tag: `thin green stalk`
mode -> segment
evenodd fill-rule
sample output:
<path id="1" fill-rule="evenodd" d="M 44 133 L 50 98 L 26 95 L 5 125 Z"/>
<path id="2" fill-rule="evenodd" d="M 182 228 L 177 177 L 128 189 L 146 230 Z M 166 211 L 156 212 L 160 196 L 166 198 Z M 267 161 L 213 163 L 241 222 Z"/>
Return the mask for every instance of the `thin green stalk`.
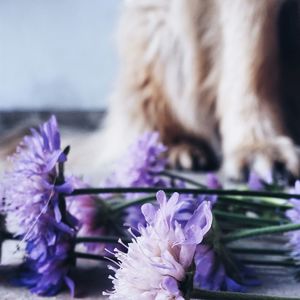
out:
<path id="1" fill-rule="evenodd" d="M 171 178 L 181 180 L 185 182 L 200 188 L 207 188 L 207 186 L 198 182 L 194 180 L 181 175 L 175 174 L 165 170 L 166 171 L 162 171 L 160 174 Z"/>
<path id="2" fill-rule="evenodd" d="M 280 256 L 284 256 L 288 254 L 289 252 L 289 251 L 281 249 L 272 249 L 264 248 L 266 249 L 258 248 L 243 248 L 233 247 L 229 247 L 229 248 L 233 253 L 240 254 L 244 254 L 263 255 Z"/>
<path id="3" fill-rule="evenodd" d="M 191 295 L 191 298 L 197 299 L 208 300 L 210 299 L 215 300 L 299 300 L 300 298 L 299 297 L 295 298 L 287 297 L 281 297 L 261 295 L 252 294 L 248 294 L 233 292 L 210 291 L 203 290 L 194 290 Z"/>
<path id="4" fill-rule="evenodd" d="M 300 228 L 300 223 L 295 223 L 297 224 L 292 223 L 294 224 L 289 224 L 273 226 L 268 226 L 268 227 L 243 230 L 226 235 L 221 239 L 226 243 L 238 240 L 257 236 L 270 234 L 283 233 L 285 232 L 299 230 Z"/>
<path id="5" fill-rule="evenodd" d="M 254 265 L 266 266 L 281 267 L 297 267 L 294 262 L 288 261 L 273 261 L 261 260 L 257 260 L 243 259 L 239 261 L 245 264 Z"/>
<path id="6" fill-rule="evenodd" d="M 222 231 L 225 235 L 226 232 L 231 232 L 235 231 L 239 229 L 245 229 L 245 225 L 237 222 L 228 222 L 228 220 L 218 220 L 218 222 L 220 226 L 221 229 L 222 227 Z M 254 226 L 254 223 L 251 227 L 251 228 L 255 228 L 258 226 Z M 248 225 L 250 226 L 250 224 L 246 224 Z"/>
<path id="7" fill-rule="evenodd" d="M 294 206 L 287 204 L 276 204 L 264 202 L 263 200 L 259 202 L 254 201 L 251 199 L 244 198 L 240 199 L 227 197 L 227 196 L 219 197 L 218 196 L 218 201 L 220 202 L 245 206 L 254 207 L 265 209 L 272 209 L 270 210 L 280 209 L 285 210 L 290 209 Z"/>
<path id="8" fill-rule="evenodd" d="M 245 223 L 257 224 L 266 225 L 278 225 L 284 223 L 282 222 L 286 223 L 286 220 L 277 220 L 266 218 L 259 218 L 261 217 L 256 218 L 252 218 L 248 217 L 243 214 L 234 213 L 221 211 L 214 209 L 213 212 L 216 217 L 225 218 L 231 220 L 229 221 L 233 221 L 233 220 Z"/>
<path id="9" fill-rule="evenodd" d="M 83 259 L 87 259 L 101 261 L 106 261 L 107 263 L 108 259 L 103 256 L 92 254 L 79 252 L 75 252 L 74 255 L 77 258 Z"/>
<path id="10" fill-rule="evenodd" d="M 120 239 L 125 243 L 127 243 L 131 242 L 131 239 L 125 238 L 121 237 L 123 238 L 112 236 L 106 236 L 100 237 L 101 236 L 97 237 L 77 237 L 76 240 L 77 245 L 79 243 L 118 243 Z"/>
<path id="11" fill-rule="evenodd" d="M 150 195 L 152 196 L 149 196 L 141 198 L 135 200 L 127 201 L 126 200 L 122 201 L 123 202 L 118 204 L 114 206 L 113 205 L 112 212 L 118 212 L 123 210 L 131 206 L 136 205 L 140 205 L 156 200 L 155 195 Z"/>
<path id="12" fill-rule="evenodd" d="M 180 193 L 191 194 L 213 195 L 226 196 L 233 196 L 258 197 L 272 198 L 285 199 L 289 199 L 293 198 L 296 199 L 300 199 L 300 194 L 293 194 L 277 192 L 250 191 L 232 190 L 209 189 L 193 188 L 171 188 L 159 187 L 137 188 L 119 188 L 95 188 L 75 189 L 71 194 L 67 194 L 64 196 L 72 196 L 88 194 L 96 194 L 127 193 L 155 193 L 160 190 L 164 190 L 168 194 L 176 192 Z"/>

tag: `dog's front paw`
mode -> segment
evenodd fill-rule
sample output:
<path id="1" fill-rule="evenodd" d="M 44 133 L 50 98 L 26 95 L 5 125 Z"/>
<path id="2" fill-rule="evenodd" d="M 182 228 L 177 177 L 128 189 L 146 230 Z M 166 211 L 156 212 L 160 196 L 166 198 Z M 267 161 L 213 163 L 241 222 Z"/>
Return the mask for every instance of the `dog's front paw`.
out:
<path id="1" fill-rule="evenodd" d="M 208 146 L 203 144 L 196 145 L 185 143 L 176 145 L 170 146 L 168 152 L 168 158 L 169 166 L 174 168 L 188 170 L 214 170 L 219 166 L 219 162 L 216 156 L 212 150 Z"/>
<path id="2" fill-rule="evenodd" d="M 223 171 L 228 178 L 238 181 L 246 180 L 250 171 L 254 171 L 257 175 L 267 182 L 270 183 L 276 180 L 283 180 L 281 179 L 290 180 L 299 177 L 300 166 L 299 151 L 289 137 L 281 136 L 272 139 L 268 141 L 262 141 L 251 144 L 244 144 L 242 143 L 234 150 L 225 155 L 223 165 Z"/>

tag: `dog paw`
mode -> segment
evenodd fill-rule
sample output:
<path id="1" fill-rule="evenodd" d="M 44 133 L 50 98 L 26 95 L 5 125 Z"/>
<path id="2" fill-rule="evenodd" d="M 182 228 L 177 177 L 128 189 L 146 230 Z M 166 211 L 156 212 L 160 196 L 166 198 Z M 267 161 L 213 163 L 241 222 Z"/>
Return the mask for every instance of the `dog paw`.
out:
<path id="1" fill-rule="evenodd" d="M 196 145 L 185 143 L 177 145 L 169 146 L 168 154 L 168 158 L 169 166 L 173 168 L 179 169 L 190 170 L 214 170 L 219 166 L 219 162 L 216 156 L 210 148 L 206 145 Z"/>
<path id="2" fill-rule="evenodd" d="M 243 181 L 248 179 L 249 172 L 253 171 L 261 178 L 268 183 L 271 183 L 275 181 L 289 180 L 293 180 L 299 176 L 300 166 L 299 151 L 294 144 L 289 138 L 282 136 L 283 137 L 278 137 L 266 142 L 258 142 L 257 144 L 245 145 L 241 145 L 235 150 L 224 156 L 223 169 L 226 176 L 231 179 L 237 181 Z"/>

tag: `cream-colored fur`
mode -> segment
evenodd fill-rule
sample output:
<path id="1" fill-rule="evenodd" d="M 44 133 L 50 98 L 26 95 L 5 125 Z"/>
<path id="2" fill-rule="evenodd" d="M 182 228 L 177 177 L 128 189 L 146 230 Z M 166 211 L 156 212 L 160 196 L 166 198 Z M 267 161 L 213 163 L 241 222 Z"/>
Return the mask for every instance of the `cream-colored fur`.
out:
<path id="1" fill-rule="evenodd" d="M 73 145 L 67 170 L 79 174 L 88 174 L 97 184 L 100 176 L 108 171 L 127 148 L 144 130 L 159 130 L 163 142 L 169 146 L 168 158 L 171 165 L 189 169 L 195 167 L 204 169 L 216 167 L 219 158 L 226 176 L 236 179 L 243 179 L 245 169 L 253 169 L 268 181 L 274 168 L 278 163 L 295 176 L 299 176 L 299 153 L 294 143 L 300 144 L 300 128 L 299 124 L 300 106 L 300 0 L 124 0 L 118 35 L 118 46 L 120 57 L 119 75 L 109 107 L 104 129 L 90 135 L 68 134 L 63 137 L 64 145 L 69 144 Z M 20 138 L 19 133 L 3 139 L 0 157 L 4 157 L 12 152 Z"/>
<path id="2" fill-rule="evenodd" d="M 112 96 L 104 129 L 89 136 L 75 136 L 68 140 L 63 139 L 64 143 L 73 145 L 68 166 L 77 174 L 88 174 L 97 181 L 98 175 L 108 172 L 112 162 L 117 160 L 131 143 L 145 130 L 159 130 L 163 142 L 169 146 L 168 157 L 171 165 L 189 169 L 195 167 L 204 169 L 216 167 L 218 160 L 222 161 L 223 170 L 228 177 L 241 180 L 246 169 L 253 169 L 267 181 L 278 162 L 294 176 L 299 176 L 299 156 L 294 142 L 300 143 L 300 128 L 299 124 L 300 106 L 300 0 L 124 0 L 118 35 L 118 46 L 120 57 L 119 76 Z M 6 139 L 1 156 L 5 156 L 13 147 L 18 139 L 13 139 L 9 143 Z"/>
<path id="3" fill-rule="evenodd" d="M 110 106 L 103 139 L 102 160 L 107 160 L 118 157 L 139 134 L 146 130 L 158 130 L 164 143 L 168 144 L 170 162 L 185 168 L 191 168 L 195 165 L 200 168 L 208 168 L 215 165 L 215 156 L 223 158 L 223 169 L 230 178 L 241 179 L 245 168 L 253 168 L 267 180 L 274 165 L 278 162 L 283 163 L 288 171 L 297 176 L 299 171 L 299 159 L 295 146 L 286 129 L 280 105 L 280 74 L 278 28 L 278 16 L 284 1 L 270 0 L 128 0 L 124 1 L 118 36 L 119 40 L 120 66 L 119 78 Z"/>
<path id="4" fill-rule="evenodd" d="M 186 5 L 184 1 L 166 1 L 126 1 L 120 26 L 119 39 L 119 50 L 121 58 L 120 76 L 115 95 L 112 98 L 107 125 L 107 137 L 123 137 L 121 142 L 129 142 L 143 130 L 151 129 L 159 130 L 165 143 L 181 147 L 181 136 L 188 135 L 206 137 L 211 140 L 214 134 L 214 123 L 213 109 L 215 96 L 213 94 L 216 89 L 215 77 L 211 72 L 208 77 L 205 71 L 198 72 L 208 66 L 202 66 L 201 51 L 208 53 L 212 56 L 214 39 L 211 32 L 204 30 L 200 32 L 203 48 L 196 43 L 198 32 L 193 26 L 193 20 L 189 17 L 193 11 L 192 7 Z M 199 109 L 199 97 L 203 94 L 206 99 L 210 99 L 211 107 L 207 105 Z M 201 10 L 195 12 L 194 18 L 211 18 L 211 14 Z M 205 5 L 207 10 L 211 10 L 210 5 Z M 109 148 L 120 148 L 120 145 Z M 197 1 L 192 0 L 195 6 Z M 202 61 L 207 65 L 208 62 Z"/>
<path id="5" fill-rule="evenodd" d="M 265 0 L 261 1 L 225 0 L 219 0 L 220 18 L 222 24 L 222 35 L 223 43 L 221 57 L 221 74 L 218 89 L 217 110 L 220 121 L 220 128 L 223 141 L 224 167 L 227 174 L 235 178 L 240 176 L 241 169 L 246 165 L 252 165 L 254 169 L 264 177 L 268 176 L 274 162 L 279 161 L 285 163 L 287 168 L 294 174 L 298 174 L 299 162 L 291 140 L 287 137 L 282 118 L 279 105 L 279 65 L 278 61 L 277 18 L 280 5 L 280 1 Z"/>

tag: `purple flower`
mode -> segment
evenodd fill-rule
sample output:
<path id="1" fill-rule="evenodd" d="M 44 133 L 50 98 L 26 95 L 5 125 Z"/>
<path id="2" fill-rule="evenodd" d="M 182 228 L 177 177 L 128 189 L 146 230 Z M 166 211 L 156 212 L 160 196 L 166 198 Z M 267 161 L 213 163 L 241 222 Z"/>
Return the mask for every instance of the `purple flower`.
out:
<path id="1" fill-rule="evenodd" d="M 113 226 L 109 223 L 108 216 L 104 214 L 106 214 L 105 205 L 105 201 L 94 195 L 79 195 L 81 196 L 67 197 L 67 203 L 68 209 L 73 216 L 75 216 L 79 223 L 79 227 L 78 236 L 84 236 L 95 237 L 109 235 L 116 235 L 117 233 L 112 230 Z M 101 243 L 86 243 L 85 246 L 88 252 L 99 254 L 104 254 L 106 245 Z M 71 179 L 74 189 L 83 188 L 87 188 L 90 186 L 82 180 L 76 177 L 74 177 Z"/>
<path id="2" fill-rule="evenodd" d="M 63 193 L 69 193 L 73 190 L 68 180 L 64 180 L 63 175 L 58 173 L 58 165 L 66 162 L 66 154 L 60 149 L 60 136 L 56 120 L 54 116 L 37 130 L 31 129 L 32 136 L 26 136 L 17 148 L 16 152 L 10 159 L 11 165 L 9 170 L 5 173 L 3 185 L 8 225 L 15 225 L 15 235 L 19 236 L 27 243 L 25 260 L 20 274 L 19 283 L 29 287 L 32 292 L 41 295 L 55 295 L 65 283 L 74 293 L 74 283 L 69 277 L 69 273 L 72 262 L 72 255 L 74 247 L 74 239 L 76 232 L 76 219 L 66 211 Z"/>
<path id="3" fill-rule="evenodd" d="M 97 221 L 97 198 L 93 195 L 81 195 L 77 196 L 67 197 L 67 203 L 68 209 L 73 216 L 75 216 L 79 223 L 78 236 L 99 236 L 103 234 L 103 228 L 99 228 L 96 223 Z M 90 186 L 77 177 L 72 177 L 72 184 L 74 189 L 83 188 L 87 188 Z M 86 246 L 88 250 L 93 252 L 97 252 L 96 247 L 97 249 L 99 246 L 104 247 L 99 244 L 94 244 L 88 243 Z"/>
<path id="4" fill-rule="evenodd" d="M 118 261 L 119 268 L 112 268 L 115 272 L 115 276 L 111 277 L 114 285 L 114 290 L 108 294 L 111 299 L 128 299 L 132 300 L 139 299 L 184 299 L 184 291 L 180 290 L 181 285 L 184 281 L 188 272 L 191 270 L 197 245 L 201 243 L 206 233 L 210 230 L 212 222 L 212 215 L 209 203 L 204 202 L 196 209 L 191 217 L 188 221 L 181 224 L 177 222 L 176 215 L 183 203 L 180 199 L 178 194 L 174 193 L 168 201 L 165 194 L 161 190 L 157 195 L 158 206 L 150 204 L 146 204 L 142 206 L 142 211 L 146 221 L 146 225 L 139 228 L 140 232 L 140 236 L 134 237 L 128 247 L 127 254 L 117 249 L 115 254 Z"/>
<path id="5" fill-rule="evenodd" d="M 213 247 L 206 245 L 198 245 L 195 254 L 195 265 L 194 286 L 195 288 L 204 289 L 215 291 L 228 291 L 241 292 L 245 291 L 244 285 L 238 283 L 229 276 L 226 270 L 222 257 L 217 254 Z M 238 271 L 238 275 L 241 279 L 242 273 L 239 269 Z"/>
<path id="6" fill-rule="evenodd" d="M 160 173 L 166 169 L 166 160 L 163 155 L 167 149 L 164 145 L 159 142 L 159 136 L 158 132 L 146 132 L 135 142 L 131 145 L 125 155 L 119 162 L 115 171 L 105 182 L 105 186 L 118 187 L 167 187 L 171 186 L 170 179 L 162 177 Z M 145 221 L 140 209 L 140 204 L 135 206 L 132 206 L 126 210 L 124 218 L 125 224 L 127 224 L 131 227 L 137 229 L 138 224 L 145 224 Z M 124 197 L 131 200 L 143 197 L 143 194 L 139 193 L 128 193 L 124 195 Z"/>
<path id="7" fill-rule="evenodd" d="M 156 186 L 163 187 L 168 185 L 169 180 L 163 179 L 160 174 L 166 167 L 166 159 L 162 156 L 167 149 L 164 145 L 159 142 L 159 134 L 156 132 L 146 132 L 134 143 L 129 148 L 125 155 L 118 164 L 118 168 L 109 179 L 107 183 L 115 186 L 128 187 L 143 187 Z M 131 194 L 130 198 L 132 198 Z"/>
<path id="8" fill-rule="evenodd" d="M 248 181 L 248 188 L 252 190 L 258 190 L 256 191 L 264 190 L 265 188 L 263 181 L 256 173 L 252 171 L 250 174 Z"/>
<path id="9" fill-rule="evenodd" d="M 249 281 L 245 279 L 242 270 L 239 270 L 238 265 L 236 265 L 236 276 L 239 280 L 240 283 L 234 280 L 230 274 L 228 274 L 226 266 L 229 255 L 226 250 L 221 244 L 215 249 L 213 244 L 211 243 L 216 241 L 218 232 L 215 230 L 211 230 L 210 235 L 214 237 L 212 239 L 208 238 L 205 242 L 197 246 L 194 259 L 195 266 L 194 283 L 194 287 L 201 289 L 231 291 L 237 291 L 241 292 L 245 290 L 245 286 Z M 185 224 L 192 216 L 199 205 L 204 202 L 207 201 L 211 207 L 215 205 L 217 201 L 217 196 L 213 195 L 199 195 L 197 196 L 193 195 L 181 194 L 179 199 L 183 202 L 176 214 L 176 220 L 181 224 Z M 221 189 L 222 186 L 217 177 L 210 173 L 207 177 L 207 184 L 208 188 L 217 189 Z M 222 255 L 216 252 L 222 248 Z"/>
<path id="10" fill-rule="evenodd" d="M 291 250 L 291 255 L 296 261 L 300 261 L 300 230 L 295 230 L 297 231 L 292 231 L 285 234 L 289 237 L 289 241 L 288 245 Z M 297 199 L 290 199 L 288 203 L 292 204 L 293 208 L 286 211 L 286 215 L 290 220 L 293 223 L 300 223 L 300 201 Z M 295 184 L 294 190 L 291 192 L 298 194 L 300 193 L 300 182 L 298 179 Z"/>
<path id="11" fill-rule="evenodd" d="M 219 179 L 215 174 L 211 173 L 209 173 L 206 178 L 206 183 L 208 188 L 213 189 L 222 189 L 222 185 L 219 180 Z"/>
<path id="12" fill-rule="evenodd" d="M 185 182 L 181 180 L 172 180 L 169 178 L 165 177 L 161 174 L 166 168 L 166 160 L 163 156 L 167 149 L 168 148 L 159 142 L 159 134 L 156 132 L 147 132 L 140 137 L 137 141 L 130 146 L 125 156 L 119 161 L 117 170 L 109 178 L 106 182 L 105 186 L 134 187 L 170 187 L 185 188 L 186 186 Z M 145 220 L 139 205 L 128 207 L 125 213 L 125 224 L 132 228 L 137 229 L 140 224 L 145 225 Z M 186 209 L 189 210 L 193 207 L 193 209 L 205 200 L 216 202 L 217 198 L 216 196 L 197 196 L 182 194 L 179 196 L 186 199 Z M 208 176 L 208 188 L 220 188 L 221 186 L 217 177 L 212 174 Z M 131 200 L 143 197 L 141 193 L 133 193 L 129 194 L 125 194 L 124 197 Z M 183 206 L 181 210 L 185 209 Z"/>

